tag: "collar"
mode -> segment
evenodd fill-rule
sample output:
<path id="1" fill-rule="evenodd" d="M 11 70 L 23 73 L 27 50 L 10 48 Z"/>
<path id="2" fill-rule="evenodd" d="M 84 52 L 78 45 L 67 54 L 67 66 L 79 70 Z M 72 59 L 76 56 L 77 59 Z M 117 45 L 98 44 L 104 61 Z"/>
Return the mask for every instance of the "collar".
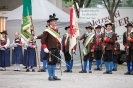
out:
<path id="1" fill-rule="evenodd" d="M 111 33 L 112 31 L 113 30 L 109 31 L 106 31 L 106 33 Z"/>
<path id="2" fill-rule="evenodd" d="M 51 27 L 53 26 L 49 25 L 50 28 L 57 32 L 58 32 L 58 29 L 55 27 Z"/>
<path id="3" fill-rule="evenodd" d="M 95 33 L 99 35 L 100 34 L 102 34 L 102 32 L 98 33 L 98 32 Z"/>

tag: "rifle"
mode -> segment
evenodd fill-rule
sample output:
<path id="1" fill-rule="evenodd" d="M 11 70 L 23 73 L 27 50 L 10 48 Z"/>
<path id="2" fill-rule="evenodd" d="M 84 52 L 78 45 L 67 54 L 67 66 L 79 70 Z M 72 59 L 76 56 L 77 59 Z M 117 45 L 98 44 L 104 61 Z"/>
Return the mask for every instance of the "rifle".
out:
<path id="1" fill-rule="evenodd" d="M 106 37 L 105 26 L 104 28 L 104 37 Z M 105 50 L 106 48 L 103 49 L 103 54 L 105 54 Z M 105 43 L 105 45 L 106 45 L 106 44 Z"/>
<path id="2" fill-rule="evenodd" d="M 128 41 L 128 36 L 129 38 L 130 34 L 128 34 L 128 28 L 126 34 L 127 38 L 127 42 L 126 40 L 127 46 L 129 42 Z M 126 50 L 126 54 L 129 55 L 129 47 L 127 47 Z"/>

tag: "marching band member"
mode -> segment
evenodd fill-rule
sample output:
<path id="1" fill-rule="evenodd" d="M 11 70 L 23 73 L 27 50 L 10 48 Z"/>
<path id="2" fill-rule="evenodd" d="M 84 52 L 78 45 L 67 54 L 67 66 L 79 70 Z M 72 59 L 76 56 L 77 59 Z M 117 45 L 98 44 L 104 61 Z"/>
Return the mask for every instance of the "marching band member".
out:
<path id="1" fill-rule="evenodd" d="M 41 38 L 42 48 L 43 48 L 45 53 L 47 53 L 46 56 L 48 59 L 48 70 L 49 76 L 48 80 L 52 81 L 57 80 L 62 80 L 60 79 L 56 76 L 55 75 L 55 71 L 56 63 L 58 62 L 58 58 L 56 57 L 60 57 L 60 52 L 58 48 L 59 48 L 59 43 L 61 46 L 60 36 L 58 32 L 58 29 L 56 27 L 56 23 L 58 19 L 59 18 L 54 18 L 57 16 L 55 14 L 51 15 L 49 17 L 48 23 L 49 21 L 49 27 L 46 29 L 44 31 Z"/>
<path id="2" fill-rule="evenodd" d="M 127 64 L 127 70 L 129 70 L 125 73 L 123 74 L 127 75 L 131 75 L 129 74 L 133 75 L 133 55 L 132 57 L 133 51 L 133 30 L 132 32 L 133 25 L 130 23 L 128 23 L 125 27 L 128 29 L 126 30 L 128 31 L 124 32 L 123 37 L 123 44 L 126 50 L 126 54 L 127 56 L 126 60 Z M 130 72 L 130 63 L 132 63 L 132 69 Z"/>
<path id="3" fill-rule="evenodd" d="M 62 44 L 63 49 L 62 47 L 65 58 L 66 63 L 66 67 L 67 69 L 63 72 L 72 72 L 73 63 L 73 59 L 69 53 L 69 42 L 70 34 L 69 36 L 70 32 L 70 26 L 66 27 L 65 26 L 65 30 L 67 31 L 67 33 L 63 35 Z M 76 45 L 73 50 L 72 49 L 73 53 L 75 53 L 76 49 Z"/>
<path id="4" fill-rule="evenodd" d="M 2 67 L 2 71 L 5 71 L 7 66 L 8 68 L 10 65 L 10 59 L 9 50 L 7 49 L 10 43 L 9 37 L 8 39 L 7 36 L 7 31 L 3 31 L 2 33 L 1 31 L 2 37 L 0 41 L 0 67 Z"/>
<path id="5" fill-rule="evenodd" d="M 92 33 L 92 29 L 94 29 L 90 26 L 86 27 L 85 27 L 87 31 L 87 32 L 80 37 L 79 36 L 79 40 L 80 40 L 84 39 L 83 43 L 84 47 L 83 49 L 84 59 L 84 66 L 83 71 L 78 72 L 81 73 L 87 73 L 86 69 L 88 58 L 89 60 L 89 73 L 92 73 L 91 68 L 92 70 L 92 63 L 93 59 L 92 54 L 94 52 L 94 48 L 96 48 L 92 46 L 93 44 L 93 40 L 94 34 Z"/>
<path id="6" fill-rule="evenodd" d="M 104 33 L 101 40 L 102 40 L 103 44 L 102 47 L 103 45 L 103 51 L 104 49 L 103 53 L 103 57 L 106 69 L 106 71 L 102 74 L 112 74 L 113 59 L 113 55 L 112 57 L 113 53 L 113 47 L 115 43 L 116 38 L 116 34 L 112 31 L 112 28 L 113 24 L 111 23 L 106 23 L 105 26 L 107 30 L 106 29 L 106 33 L 105 31 Z"/>
<path id="7" fill-rule="evenodd" d="M 36 58 L 36 53 L 35 48 L 36 46 L 33 40 L 31 40 L 28 44 L 26 54 L 26 66 L 27 68 L 26 72 L 27 72 L 31 71 L 29 69 L 30 65 L 32 68 L 32 72 L 35 72 L 34 67 L 38 66 L 37 65 Z"/>
<path id="8" fill-rule="evenodd" d="M 14 51 L 13 49 L 12 56 L 12 64 L 16 64 L 16 69 L 13 71 L 20 71 L 20 64 L 23 64 L 23 56 L 22 47 L 24 43 L 25 43 L 23 37 L 22 39 L 17 31 L 15 34 L 15 39 L 13 41 Z"/>
<path id="9" fill-rule="evenodd" d="M 102 43 L 101 38 L 102 38 L 101 34 L 102 36 L 101 27 L 99 24 L 95 29 L 96 29 L 95 32 L 94 41 L 94 45 L 95 49 L 94 50 L 94 58 L 96 59 L 96 63 L 97 67 L 93 70 L 102 70 L 101 63 L 102 65 L 102 59 L 101 61 L 102 55 Z"/>

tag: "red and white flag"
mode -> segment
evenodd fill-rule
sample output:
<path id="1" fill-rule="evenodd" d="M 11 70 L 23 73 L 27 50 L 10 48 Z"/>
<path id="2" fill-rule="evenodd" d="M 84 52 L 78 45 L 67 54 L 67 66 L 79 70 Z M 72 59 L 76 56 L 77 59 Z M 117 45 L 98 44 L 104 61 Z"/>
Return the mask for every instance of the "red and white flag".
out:
<path id="1" fill-rule="evenodd" d="M 70 39 L 69 52 L 71 56 L 71 52 L 75 45 L 76 45 L 77 41 L 76 40 L 79 35 L 79 30 L 78 26 L 77 17 L 75 11 L 75 9 L 74 8 L 70 8 L 70 35 L 71 35 Z"/>

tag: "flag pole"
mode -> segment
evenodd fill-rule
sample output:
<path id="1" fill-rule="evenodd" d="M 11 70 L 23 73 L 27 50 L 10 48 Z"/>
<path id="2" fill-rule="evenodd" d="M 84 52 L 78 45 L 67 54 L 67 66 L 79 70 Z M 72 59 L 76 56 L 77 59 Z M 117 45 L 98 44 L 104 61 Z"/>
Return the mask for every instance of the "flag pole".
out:
<path id="1" fill-rule="evenodd" d="M 38 47 L 36 41 L 35 42 L 36 47 L 35 48 L 37 61 L 38 63 L 38 68 L 39 68 L 38 72 L 41 72 L 40 61 L 39 55 L 38 52 Z M 31 27 L 33 27 L 32 32 L 33 30 L 33 35 L 35 35 L 34 26 Z M 33 21 L 31 16 L 31 21 L 33 26 Z"/>

